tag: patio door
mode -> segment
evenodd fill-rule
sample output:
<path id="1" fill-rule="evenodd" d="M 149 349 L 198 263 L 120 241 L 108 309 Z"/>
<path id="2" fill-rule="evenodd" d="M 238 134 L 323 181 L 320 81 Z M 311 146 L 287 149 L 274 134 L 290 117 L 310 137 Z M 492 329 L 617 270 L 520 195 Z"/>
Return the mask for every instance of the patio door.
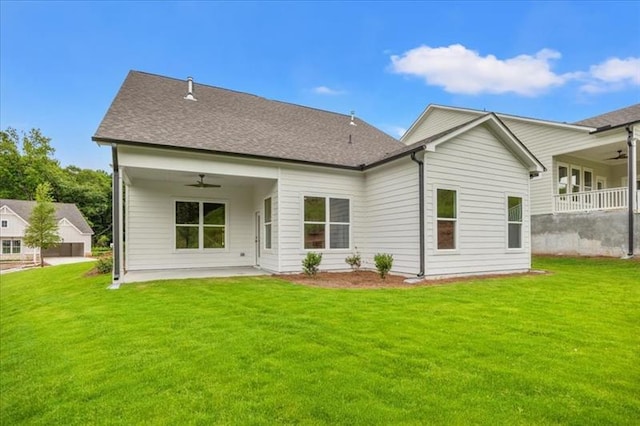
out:
<path id="1" fill-rule="evenodd" d="M 255 262 L 256 266 L 260 266 L 261 254 L 261 216 L 259 210 L 255 214 Z"/>

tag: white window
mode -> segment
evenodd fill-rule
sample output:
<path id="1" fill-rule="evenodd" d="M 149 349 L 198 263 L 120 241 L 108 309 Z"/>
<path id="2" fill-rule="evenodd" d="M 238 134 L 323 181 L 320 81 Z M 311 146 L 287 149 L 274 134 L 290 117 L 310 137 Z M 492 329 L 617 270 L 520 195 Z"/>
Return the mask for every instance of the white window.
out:
<path id="1" fill-rule="evenodd" d="M 437 189 L 437 231 L 436 235 L 437 241 L 437 250 L 455 250 L 457 237 L 457 191 L 448 189 Z"/>
<path id="2" fill-rule="evenodd" d="M 346 249 L 350 248 L 350 200 L 338 198 L 306 196 L 304 198 L 304 224 L 303 237 L 305 249 Z"/>
<path id="3" fill-rule="evenodd" d="M 226 205 L 222 203 L 191 201 L 175 201 L 175 249 L 224 249 L 226 238 Z"/>
<path id="4" fill-rule="evenodd" d="M 596 179 L 596 188 L 597 190 L 601 190 L 606 188 L 606 177 L 598 176 Z"/>
<path id="5" fill-rule="evenodd" d="M 8 223 L 7 220 L 2 220 L 1 223 L 1 227 L 4 228 L 8 227 Z"/>
<path id="6" fill-rule="evenodd" d="M 580 167 L 571 166 L 571 192 L 573 193 L 582 191 L 581 190 L 581 172 Z"/>
<path id="7" fill-rule="evenodd" d="M 264 200 L 264 235 L 265 249 L 272 249 L 272 198 L 270 197 Z"/>
<path id="8" fill-rule="evenodd" d="M 521 197 L 509 196 L 507 198 L 507 205 L 508 249 L 518 249 L 522 248 L 522 234 L 523 212 L 523 202 Z"/>
<path id="9" fill-rule="evenodd" d="M 2 240 L 2 254 L 20 254 L 21 252 L 21 240 Z"/>

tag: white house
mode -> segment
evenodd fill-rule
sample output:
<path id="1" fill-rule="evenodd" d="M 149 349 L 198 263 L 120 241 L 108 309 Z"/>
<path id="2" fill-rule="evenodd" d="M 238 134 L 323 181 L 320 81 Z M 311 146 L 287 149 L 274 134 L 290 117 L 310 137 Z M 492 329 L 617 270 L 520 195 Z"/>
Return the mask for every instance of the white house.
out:
<path id="1" fill-rule="evenodd" d="M 632 106 L 571 124 L 497 113 L 501 120 L 552 172 L 541 174 L 531 181 L 532 248 L 534 253 L 618 256 L 640 252 L 640 224 L 638 209 L 638 160 L 636 142 L 640 133 L 640 103 Z M 436 105 L 429 105 L 402 138 L 402 142 L 410 144 L 485 115 L 484 111 Z"/>
<path id="2" fill-rule="evenodd" d="M 394 255 L 393 272 L 414 276 L 434 277 L 467 274 L 522 272 L 530 269 L 529 177 L 539 175 L 545 168 L 495 114 L 485 114 L 406 146 L 358 118 L 267 99 L 244 93 L 133 71 L 127 77 L 92 140 L 112 149 L 114 172 L 114 282 L 127 282 L 128 272 L 166 269 L 253 266 L 272 272 L 300 272 L 301 261 L 310 250 L 323 253 L 322 270 L 346 270 L 345 257 L 358 250 L 366 267 L 373 268 L 373 255 L 381 251 Z"/>
<path id="3" fill-rule="evenodd" d="M 6 199 L 0 199 L 0 235 L 1 247 L 0 260 L 29 260 L 38 258 L 40 254 L 39 249 L 28 247 L 23 243 L 24 232 L 29 225 L 28 221 L 32 211 L 36 205 L 36 201 L 29 201 Z M 63 203 L 53 203 L 55 207 L 56 220 L 58 221 L 58 233 L 63 241 L 59 246 L 42 251 L 42 256 L 47 257 L 91 256 L 91 239 L 93 231 L 75 204 Z"/>

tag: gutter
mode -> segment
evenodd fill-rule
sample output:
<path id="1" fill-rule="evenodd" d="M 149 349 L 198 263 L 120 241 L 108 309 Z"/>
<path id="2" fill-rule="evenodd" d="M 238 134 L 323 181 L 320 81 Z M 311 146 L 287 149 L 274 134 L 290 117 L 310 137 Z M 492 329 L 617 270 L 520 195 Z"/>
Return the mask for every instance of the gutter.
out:
<path id="1" fill-rule="evenodd" d="M 636 195 L 636 182 L 637 178 L 636 161 L 635 157 L 636 153 L 636 139 L 634 136 L 634 132 L 633 127 L 630 125 L 626 127 L 627 133 L 627 139 L 628 153 L 627 157 L 628 167 L 628 251 L 625 258 L 629 259 L 634 257 L 634 215 Z"/>
<path id="2" fill-rule="evenodd" d="M 419 193 L 419 230 L 420 252 L 420 271 L 417 277 L 423 277 L 425 274 L 425 238 L 424 201 L 424 161 L 418 160 L 416 157 L 416 152 L 411 152 L 411 160 L 418 164 Z"/>
<path id="3" fill-rule="evenodd" d="M 112 166 L 113 170 L 112 177 L 112 214 L 113 254 L 112 284 L 108 289 L 119 289 L 121 256 L 120 237 L 120 206 L 121 200 L 120 189 L 120 174 L 118 160 L 117 145 L 112 143 Z"/>

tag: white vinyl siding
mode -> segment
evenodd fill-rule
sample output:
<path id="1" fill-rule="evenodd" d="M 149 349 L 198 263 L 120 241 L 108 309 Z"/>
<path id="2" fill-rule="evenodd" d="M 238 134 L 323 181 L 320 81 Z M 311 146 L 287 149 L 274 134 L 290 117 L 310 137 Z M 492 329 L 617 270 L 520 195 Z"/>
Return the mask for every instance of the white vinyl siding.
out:
<path id="1" fill-rule="evenodd" d="M 133 186 L 128 186 L 126 192 L 128 200 L 126 224 L 127 234 L 125 250 L 126 268 L 132 270 L 183 268 L 238 266 L 252 266 L 255 262 L 254 220 L 251 196 L 251 191 L 244 191 L 229 186 L 215 189 L 200 189 L 172 183 L 137 180 Z M 195 200 L 203 202 L 221 202 L 226 204 L 226 213 L 228 220 L 226 224 L 227 242 L 225 249 L 187 250 L 175 250 L 175 204 L 176 200 Z"/>
<path id="2" fill-rule="evenodd" d="M 507 234 L 505 200 L 505 194 L 529 194 L 529 172 L 485 126 L 478 126 L 452 140 L 439 145 L 434 152 L 426 152 L 426 200 L 435 200 L 437 188 L 457 188 L 457 248 L 452 254 L 437 249 L 436 226 L 426 226 L 426 274 L 432 276 L 442 276 L 457 274 L 485 273 L 526 270 L 530 268 L 529 241 L 529 215 L 527 198 L 523 196 L 522 250 L 516 252 L 506 250 Z M 438 220 L 434 202 L 426 205 L 427 224 L 433 224 Z"/>
<path id="3" fill-rule="evenodd" d="M 362 200 L 363 177 L 361 172 L 342 171 L 334 169 L 315 167 L 298 167 L 293 166 L 280 169 L 279 185 L 280 239 L 280 271 L 285 272 L 302 272 L 301 262 L 308 251 L 304 249 L 303 237 L 304 233 L 304 216 L 303 200 L 304 196 L 349 199 L 350 215 L 350 246 L 360 248 L 359 243 L 361 239 L 363 224 L 366 219 L 363 209 Z M 351 253 L 351 249 L 332 249 L 326 248 L 313 250 L 323 254 L 322 262 L 320 266 L 320 270 L 347 270 L 348 266 L 343 259 Z"/>
<path id="4" fill-rule="evenodd" d="M 372 257 L 377 253 L 388 253 L 394 256 L 393 271 L 408 274 L 417 274 L 420 270 L 419 241 L 419 200 L 418 165 L 408 157 L 404 157 L 393 162 L 377 167 L 366 172 L 365 176 L 366 222 L 364 237 L 356 246 L 361 254 L 364 268 L 376 269 Z"/>
<path id="5" fill-rule="evenodd" d="M 417 125 L 410 133 L 403 137 L 402 142 L 408 145 L 417 142 L 421 141 L 431 136 L 436 135 L 444 131 L 468 122 L 476 118 L 482 114 L 470 114 L 466 112 L 446 109 L 434 108 L 430 110 L 427 116 L 422 118 L 422 122 Z"/>

